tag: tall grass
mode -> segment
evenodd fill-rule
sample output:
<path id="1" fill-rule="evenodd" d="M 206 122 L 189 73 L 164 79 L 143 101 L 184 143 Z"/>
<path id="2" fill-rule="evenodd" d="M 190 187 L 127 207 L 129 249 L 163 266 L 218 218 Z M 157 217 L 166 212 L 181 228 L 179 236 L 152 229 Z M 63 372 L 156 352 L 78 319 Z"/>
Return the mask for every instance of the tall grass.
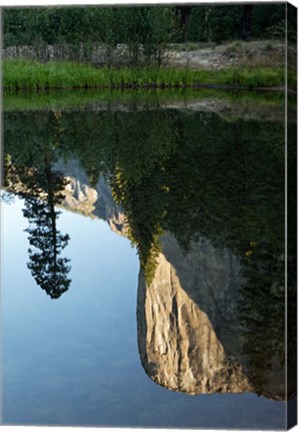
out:
<path id="1" fill-rule="evenodd" d="M 120 67 L 122 68 L 96 67 L 82 63 L 64 62 L 56 62 L 42 63 L 34 61 L 18 60 L 4 60 L 3 65 L 3 88 L 11 91 L 22 89 L 38 90 L 68 88 L 127 88 L 131 87 L 152 88 L 181 88 L 218 85 L 235 87 L 240 86 L 250 88 L 280 86 L 284 85 L 284 69 L 241 69 L 222 70 L 218 71 L 194 70 L 186 68 L 158 68 L 154 67 L 138 68 Z"/>

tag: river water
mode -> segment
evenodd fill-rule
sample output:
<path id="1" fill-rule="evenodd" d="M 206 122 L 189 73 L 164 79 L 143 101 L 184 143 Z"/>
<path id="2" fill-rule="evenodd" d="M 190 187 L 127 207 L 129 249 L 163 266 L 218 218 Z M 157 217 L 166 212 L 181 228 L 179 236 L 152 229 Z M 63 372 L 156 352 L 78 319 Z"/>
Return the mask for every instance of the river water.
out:
<path id="1" fill-rule="evenodd" d="M 141 101 L 139 96 L 129 99 L 81 105 L 55 102 L 51 106 L 32 100 L 22 104 L 15 100 L 4 112 L 4 183 L 2 193 L 2 272 L 3 423 L 9 425 L 133 426 L 137 427 L 281 429 L 286 428 L 286 405 L 295 403 L 295 381 L 285 382 L 285 239 L 284 112 L 282 103 L 255 98 L 250 100 L 227 96 L 164 101 Z M 288 296 L 294 295 L 295 281 L 288 277 Z M 289 232 L 289 255 L 296 249 Z M 288 166 L 295 163 L 289 150 Z"/>

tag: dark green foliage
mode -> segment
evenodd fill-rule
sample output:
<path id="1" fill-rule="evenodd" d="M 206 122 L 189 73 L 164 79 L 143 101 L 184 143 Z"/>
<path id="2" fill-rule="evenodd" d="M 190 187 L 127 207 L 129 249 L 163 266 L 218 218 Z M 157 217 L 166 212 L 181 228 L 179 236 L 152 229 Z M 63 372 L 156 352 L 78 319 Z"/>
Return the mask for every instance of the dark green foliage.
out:
<path id="1" fill-rule="evenodd" d="M 245 6 L 237 5 L 167 6 L 150 7 L 138 6 L 96 7 L 47 7 L 25 8 L 4 8 L 4 46 L 21 45 L 56 44 L 62 44 L 66 43 L 76 45 L 83 44 L 84 49 L 88 49 L 88 44 L 106 44 L 110 50 L 119 43 L 128 45 L 133 64 L 138 61 L 143 46 L 145 58 L 159 62 L 161 61 L 164 44 L 175 42 L 200 41 L 213 41 L 218 42 L 243 37 L 243 27 L 245 19 Z M 285 13 L 285 4 L 271 4 L 253 5 L 251 12 L 251 34 L 252 38 L 281 37 L 284 31 Z"/>
<path id="2" fill-rule="evenodd" d="M 284 261 L 282 257 L 277 255 L 273 245 L 265 242 L 251 245 L 249 249 L 251 253 L 243 263 L 243 275 L 248 281 L 239 288 L 240 296 L 237 306 L 243 333 L 243 353 L 247 355 L 248 361 L 247 368 L 250 372 L 251 383 L 258 389 L 258 393 L 274 399 L 276 398 L 275 392 L 279 393 L 277 398 L 282 399 L 288 398 L 282 390 L 269 392 L 270 384 L 270 372 L 274 366 L 274 362 L 278 361 L 285 368 L 285 342 L 284 338 L 285 324 L 285 308 Z M 293 398 L 292 390 L 293 386 L 290 384 L 288 396 Z M 281 369 L 279 379 L 283 382 L 284 369 Z"/>
<path id="3" fill-rule="evenodd" d="M 288 377 L 287 376 L 288 389 L 297 389 L 297 296 L 297 120 L 297 112 L 296 95 L 291 96 L 295 100 L 295 104 L 291 105 L 291 97 L 288 100 L 288 118 L 294 118 L 294 126 L 287 124 L 288 131 L 287 153 L 288 157 L 287 172 L 287 240 L 288 244 L 287 265 L 287 302 L 288 307 L 287 316 L 287 327 L 288 331 L 287 335 Z M 293 6 L 289 5 L 291 9 L 289 12 L 296 15 Z M 294 17 L 293 23 L 297 29 L 297 23 Z"/>
<path id="4" fill-rule="evenodd" d="M 241 38 L 243 6 L 234 5 L 236 6 L 204 6 L 192 8 L 188 25 L 188 39 L 194 41 L 205 41 L 203 42 L 213 41 L 217 43 L 228 40 Z"/>
<path id="5" fill-rule="evenodd" d="M 56 160 L 59 143 L 59 114 L 46 117 L 37 117 L 34 126 L 39 132 L 38 136 L 32 136 L 32 126 L 22 121 L 23 129 L 20 124 L 17 133 L 14 129 L 6 128 L 6 136 L 8 140 L 15 134 L 18 138 L 18 155 L 7 155 L 4 167 L 5 181 L 5 186 L 25 200 L 23 212 L 29 222 L 29 226 L 25 231 L 29 234 L 28 239 L 31 246 L 28 251 L 30 260 L 28 266 L 37 284 L 53 298 L 58 299 L 69 287 L 71 280 L 67 277 L 70 270 L 67 258 L 60 257 L 61 251 L 68 245 L 69 236 L 61 234 L 57 228 L 57 222 L 60 212 L 55 208 L 63 199 L 62 191 L 65 187 L 66 182 L 62 175 L 52 168 Z"/>
<path id="6" fill-rule="evenodd" d="M 56 299 L 60 297 L 65 291 L 67 291 L 71 281 L 67 277 L 70 268 L 67 264 L 69 259 L 58 257 L 67 244 L 69 239 L 69 235 L 62 235 L 57 231 L 56 224 L 59 212 L 54 209 L 54 199 L 49 191 L 45 202 L 31 195 L 28 196 L 26 191 L 24 215 L 28 219 L 30 224 L 26 231 L 29 235 L 28 239 L 32 248 L 28 249 L 30 259 L 28 266 L 37 284 L 46 291 L 51 298 Z"/>
<path id="7" fill-rule="evenodd" d="M 23 150 L 30 154 L 36 149 L 35 143 L 49 138 L 52 142 L 58 141 L 53 132 L 59 130 L 59 152 L 61 157 L 78 159 L 94 185 L 101 174 L 106 175 L 112 185 L 114 196 L 124 209 L 129 225 L 129 237 L 138 250 L 143 268 L 151 280 L 154 273 L 154 263 L 159 250 L 159 237 L 163 231 L 171 231 L 186 250 L 197 236 L 206 236 L 217 246 L 228 247 L 244 261 L 250 252 L 250 241 L 260 245 L 266 240 L 274 251 L 274 256 L 280 256 L 283 250 L 284 196 L 284 129 L 282 124 L 263 123 L 248 121 L 225 122 L 215 115 L 198 113 L 185 113 L 173 110 L 139 111 L 130 107 L 130 112 L 84 112 L 78 122 L 76 113 L 63 113 L 59 122 L 59 129 L 49 126 L 45 129 L 47 115 L 37 112 L 28 114 L 6 113 L 4 117 L 6 152 L 14 156 Z"/>
<path id="8" fill-rule="evenodd" d="M 239 289 L 240 299 L 237 305 L 237 312 L 242 325 L 243 354 L 247 357 L 244 373 L 248 370 L 251 383 L 262 394 L 273 398 L 285 396 L 279 391 L 268 394 L 271 365 L 277 360 L 284 366 L 285 293 L 284 289 L 285 225 L 284 140 L 285 132 L 283 122 L 243 120 L 226 121 L 216 114 L 186 110 L 147 108 L 131 105 L 127 111 L 92 111 L 52 113 L 44 111 L 3 113 L 6 188 L 10 189 L 15 176 L 23 172 L 22 182 L 27 188 L 46 195 L 46 199 L 41 201 L 24 193 L 30 225 L 28 230 L 35 252 L 30 252 L 30 267 L 36 280 L 48 291 L 50 283 L 56 290 L 48 292 L 53 296 L 59 296 L 69 285 L 67 261 L 56 261 L 56 273 L 53 273 L 54 254 L 61 252 L 69 238 L 54 232 L 57 215 L 51 204 L 64 185 L 51 168 L 57 158 L 78 160 L 94 185 L 102 174 L 110 183 L 115 198 L 123 207 L 128 223 L 126 234 L 138 251 L 141 265 L 148 285 L 153 281 L 163 233 L 171 233 L 185 250 L 191 249 L 193 242 L 204 237 L 219 249 L 228 250 L 238 259 L 245 282 Z M 288 280 L 288 297 L 295 310 L 296 223 L 296 126 L 289 123 L 288 164 L 290 176 L 288 180 L 289 224 L 288 228 L 289 244 L 288 268 L 291 275 Z M 289 351 L 295 350 L 295 324 L 290 325 Z"/>
<path id="9" fill-rule="evenodd" d="M 288 43 L 291 44 L 296 44 L 297 46 L 297 10 L 294 6 L 289 3 L 287 3 L 287 35 Z M 297 53 L 297 47 L 296 45 L 295 50 Z M 296 64 L 297 66 L 297 61 Z"/>
<path id="10" fill-rule="evenodd" d="M 252 29 L 253 35 L 262 33 L 264 34 L 264 38 L 268 38 L 284 40 L 285 34 L 286 5 L 281 3 L 282 4 L 276 4 L 270 3 L 266 5 L 255 5 L 253 9 L 252 18 Z"/>
<path id="11" fill-rule="evenodd" d="M 175 26 L 173 8 L 135 7 L 118 8 L 117 12 L 119 14 L 118 42 L 126 44 L 128 47 L 132 64 L 138 64 L 142 54 L 146 63 L 153 61 L 159 65 L 162 61 L 163 49 L 163 45 L 170 42 Z"/>
<path id="12" fill-rule="evenodd" d="M 36 46 L 46 44 L 69 44 L 75 49 L 83 49 L 84 53 L 91 50 L 93 45 L 106 44 L 107 54 L 111 54 L 117 44 L 126 44 L 128 48 L 131 62 L 134 66 L 140 62 L 154 62 L 159 65 L 162 61 L 165 45 L 171 41 L 175 32 L 174 7 L 164 7 L 160 8 L 150 7 L 43 7 L 45 8 L 4 9 L 4 46 L 19 45 L 29 45 Z"/>

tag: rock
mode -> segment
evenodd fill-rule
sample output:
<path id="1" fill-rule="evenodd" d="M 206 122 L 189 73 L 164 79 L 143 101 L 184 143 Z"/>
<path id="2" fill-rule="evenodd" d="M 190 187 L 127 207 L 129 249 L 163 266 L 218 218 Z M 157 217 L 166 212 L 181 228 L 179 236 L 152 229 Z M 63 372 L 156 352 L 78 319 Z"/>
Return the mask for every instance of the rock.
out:
<path id="1" fill-rule="evenodd" d="M 175 239 L 169 232 L 161 239 L 162 251 L 159 255 L 154 279 L 149 286 L 140 270 L 139 278 L 137 311 L 139 352 L 142 364 L 149 377 L 158 384 L 172 390 L 193 394 L 210 393 L 231 393 L 254 392 L 276 400 L 285 400 L 285 368 L 277 353 L 272 356 L 263 353 L 263 346 L 259 345 L 248 348 L 246 336 L 249 329 L 244 326 L 238 306 L 240 300 L 242 285 L 246 281 L 241 275 L 241 262 L 226 249 L 214 248 L 207 239 L 202 238 L 193 244 L 189 252 L 184 253 Z M 261 353 L 262 364 L 258 364 L 258 352 L 257 347 Z M 280 340 L 271 340 L 273 348 Z M 270 366 L 266 370 L 265 359 Z"/>
<path id="2" fill-rule="evenodd" d="M 192 244 L 187 253 L 183 251 L 172 234 L 167 233 L 160 239 L 162 250 L 158 257 L 153 281 L 148 286 L 141 269 L 139 275 L 137 311 L 138 337 L 139 352 L 142 364 L 149 377 L 158 384 L 171 390 L 184 392 L 189 394 L 212 393 L 237 393 L 249 391 L 277 400 L 285 400 L 285 366 L 282 353 L 285 348 L 283 326 L 276 326 L 275 331 L 264 332 L 262 325 L 267 322 L 266 313 L 273 317 L 276 308 L 283 310 L 283 296 L 280 304 L 263 296 L 249 292 L 255 296 L 249 306 L 248 315 L 244 320 L 239 307 L 239 302 L 243 304 L 243 288 L 247 281 L 242 275 L 243 265 L 235 255 L 226 248 L 215 248 L 208 239 L 202 237 Z M 68 162 L 58 161 L 54 168 L 69 180 L 64 191 L 64 200 L 62 205 L 67 209 L 107 221 L 112 230 L 120 235 L 127 235 L 127 222 L 122 208 L 113 199 L 111 191 L 106 179 L 101 175 L 95 187 L 91 186 L 85 173 L 78 161 L 70 160 Z M 294 397 L 296 390 L 294 382 L 288 382 L 288 398 Z M 265 316 L 256 316 L 258 310 L 265 311 Z M 263 302 L 260 309 L 255 308 L 255 302 Z M 23 186 L 18 183 L 17 190 L 24 193 Z M 245 323 L 247 319 L 253 323 L 249 329 Z M 259 332 L 256 343 L 255 331 Z"/>
<path id="3" fill-rule="evenodd" d="M 121 206 L 114 201 L 110 187 L 102 174 L 97 183 L 95 188 L 91 186 L 87 177 L 84 171 L 76 160 L 68 160 L 66 163 L 62 161 L 58 161 L 55 166 L 56 170 L 62 173 L 65 178 L 69 181 L 63 193 L 64 197 L 62 204 L 66 209 L 94 218 L 99 218 L 105 220 L 113 231 L 120 235 L 125 235 L 126 231 L 126 219 Z"/>
<path id="4" fill-rule="evenodd" d="M 232 270 L 225 262 L 229 257 L 220 256 L 214 251 L 208 262 L 203 258 L 207 253 L 196 251 L 183 258 L 179 247 L 173 236 L 167 236 L 162 239 L 163 251 L 159 256 L 155 276 L 151 285 L 147 286 L 141 270 L 139 278 L 137 316 L 138 320 L 138 342 L 142 365 L 149 376 L 157 383 L 169 389 L 193 394 L 221 392 L 236 393 L 253 390 L 242 367 L 232 355 L 228 355 L 224 346 L 227 338 L 234 338 L 233 342 L 237 347 L 241 343 L 233 327 L 235 319 L 233 311 L 229 304 L 235 288 L 232 278 L 237 278 L 237 269 Z M 202 241 L 200 247 L 207 248 L 209 253 L 212 249 L 210 245 Z M 171 261 L 182 265 L 178 272 Z M 192 260 L 196 260 L 196 267 L 192 266 Z"/>

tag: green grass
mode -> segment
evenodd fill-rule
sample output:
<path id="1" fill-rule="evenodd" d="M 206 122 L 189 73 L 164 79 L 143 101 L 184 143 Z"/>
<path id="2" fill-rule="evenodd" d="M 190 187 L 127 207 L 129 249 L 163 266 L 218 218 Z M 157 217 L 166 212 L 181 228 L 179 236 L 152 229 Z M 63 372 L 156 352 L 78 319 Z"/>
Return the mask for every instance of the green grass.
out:
<path id="1" fill-rule="evenodd" d="M 128 87 L 151 88 L 181 88 L 218 85 L 223 86 L 240 86 L 252 89 L 262 87 L 284 86 L 284 72 L 283 68 L 272 69 L 268 68 L 260 69 L 233 69 L 217 71 L 195 70 L 179 68 L 157 68 L 153 67 L 135 68 L 126 67 L 116 68 L 103 67 L 99 68 L 82 63 L 64 62 L 54 62 L 44 63 L 18 59 L 16 60 L 4 60 L 3 65 L 3 86 L 5 90 L 13 91 L 23 89 L 38 90 L 69 88 L 124 88 Z"/>
<path id="2" fill-rule="evenodd" d="M 57 90 L 34 92 L 30 91 L 4 92 L 3 105 L 5 111 L 17 111 L 47 109 L 78 109 L 89 106 L 96 107 L 102 106 L 103 108 L 117 105 L 152 106 L 158 106 L 162 103 L 169 103 L 208 98 L 220 97 L 221 93 L 215 90 L 203 89 L 199 90 L 187 89 L 168 89 L 164 90 L 156 89 L 110 89 L 71 89 Z"/>
<path id="3" fill-rule="evenodd" d="M 45 91 L 34 92 L 30 91 L 4 92 L 3 103 L 4 111 L 50 110 L 61 110 L 87 108 L 104 109 L 115 106 L 134 106 L 151 108 L 162 106 L 174 106 L 178 103 L 179 106 L 203 100 L 219 100 L 242 105 L 247 104 L 255 104 L 275 108 L 273 107 L 284 106 L 284 93 L 280 92 L 228 91 L 217 89 L 195 89 L 191 88 L 181 89 L 146 89 L 138 88 L 136 89 L 69 89 Z"/>
<path id="4" fill-rule="evenodd" d="M 140 110 L 179 109 L 199 109 L 204 106 L 208 107 L 208 102 L 212 101 L 212 109 L 219 107 L 218 114 L 228 122 L 241 118 L 246 120 L 252 118 L 261 121 L 265 119 L 280 121 L 284 118 L 284 110 L 285 96 L 284 92 L 258 91 L 225 91 L 218 89 L 144 89 L 99 89 L 87 90 L 57 90 L 34 92 L 30 91 L 4 92 L 3 104 L 4 112 L 19 112 L 39 110 L 52 110 L 56 111 L 85 110 L 107 111 L 111 109 L 124 110 L 136 109 Z M 296 107 L 296 98 L 293 103 Z"/>

